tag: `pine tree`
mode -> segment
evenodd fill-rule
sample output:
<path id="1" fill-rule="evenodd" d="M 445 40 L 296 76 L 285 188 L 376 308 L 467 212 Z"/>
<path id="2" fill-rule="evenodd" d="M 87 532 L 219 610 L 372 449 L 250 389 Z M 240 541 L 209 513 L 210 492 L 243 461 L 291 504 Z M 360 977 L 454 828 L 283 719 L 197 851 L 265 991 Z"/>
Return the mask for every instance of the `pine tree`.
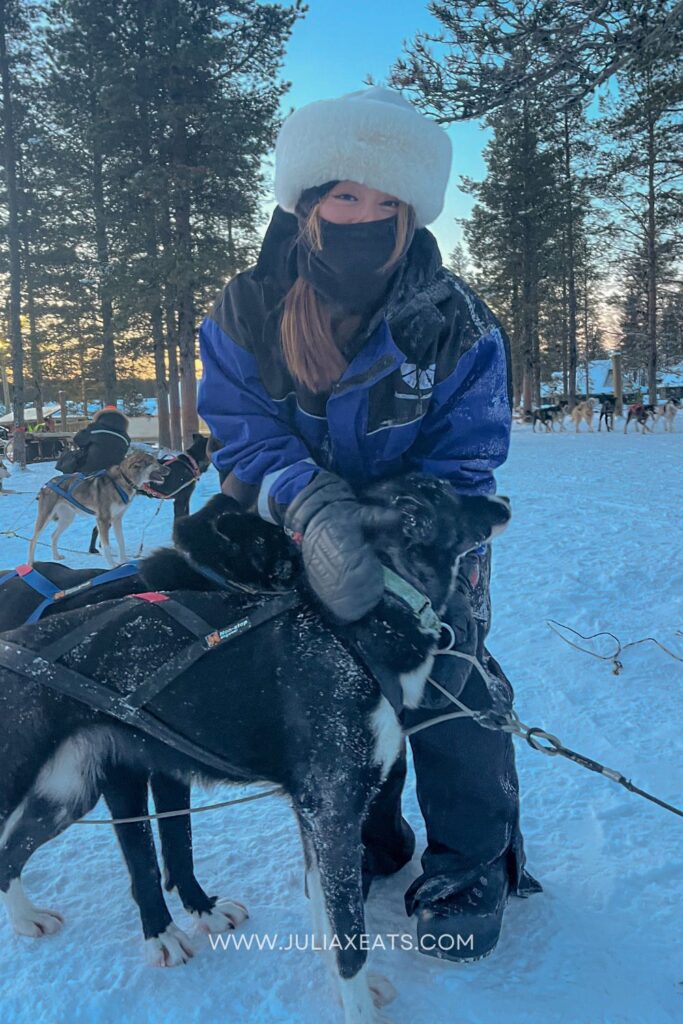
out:
<path id="1" fill-rule="evenodd" d="M 22 278 L 20 209 L 21 199 L 18 181 L 18 159 L 15 128 L 14 97 L 16 86 L 14 62 L 8 46 L 10 33 L 23 33 L 27 30 L 24 14 L 17 3 L 10 0 L 0 2 L 0 79 L 2 90 L 2 117 L 4 170 L 8 216 L 7 237 L 9 252 L 9 279 L 10 289 L 9 312 L 9 333 L 11 345 L 13 380 L 13 393 L 12 398 L 15 432 L 14 448 L 16 461 L 22 468 L 26 468 L 24 366 L 21 315 L 21 282 Z"/>
<path id="2" fill-rule="evenodd" d="M 484 151 L 488 175 L 481 184 L 463 178 L 463 188 L 477 199 L 470 220 L 464 223 L 465 238 L 475 267 L 475 282 L 492 306 L 511 323 L 513 347 L 513 383 L 515 402 L 530 412 L 533 402 L 540 403 L 540 338 L 539 331 L 542 266 L 545 252 L 556 224 L 557 205 L 555 198 L 558 190 L 551 155 L 540 150 L 538 134 L 533 125 L 529 105 L 523 103 L 521 109 L 497 113 L 489 119 L 495 135 Z"/>
<path id="3" fill-rule="evenodd" d="M 551 286 L 562 303 L 562 358 L 570 402 L 574 400 L 578 328 L 578 257 L 586 182 L 577 177 L 576 148 L 580 143 L 582 112 L 586 99 L 618 73 L 631 76 L 680 56 L 683 33 L 683 5 L 672 0 L 656 0 L 648 5 L 610 0 L 599 3 L 569 3 L 562 0 L 539 4 L 532 0 L 468 0 L 432 3 L 430 10 L 444 28 L 438 35 L 419 34 L 391 70 L 390 84 L 415 91 L 417 104 L 441 124 L 476 117 L 510 117 L 513 110 L 543 110 L 538 128 L 555 124 L 562 169 L 558 200 L 564 218 L 548 269 L 562 270 L 561 281 Z M 536 342 L 528 340 L 529 327 L 517 326 L 525 332 L 521 343 L 529 373 Z M 509 286 L 515 304 L 530 305 L 529 296 L 512 277 Z M 553 144 L 545 134 L 540 147 Z M 538 304 L 533 288 L 531 305 Z"/>
<path id="4" fill-rule="evenodd" d="M 196 320 L 227 278 L 252 262 L 257 250 L 261 200 L 265 193 L 264 158 L 272 148 L 279 123 L 279 103 L 290 84 L 277 78 L 292 25 L 307 9 L 297 0 L 292 7 L 211 0 L 48 0 L 41 17 L 34 19 L 25 49 L 32 54 L 32 65 L 25 64 L 13 101 L 18 200 L 17 221 L 33 383 L 37 399 L 56 382 L 83 403 L 89 394 L 112 401 L 119 392 L 118 378 L 155 376 L 162 443 L 182 444 L 178 379 L 183 378 L 185 440 L 196 423 Z M 9 248 L 0 228 L 0 272 L 9 275 Z M 14 65 L 24 23 L 18 16 L 12 26 Z M 39 6 L 35 0 L 15 0 L 16 12 Z M 21 398 L 21 372 L 15 374 Z M 8 208 L 7 188 L 0 203 Z"/>
<path id="5" fill-rule="evenodd" d="M 632 280 L 640 280 L 646 312 L 646 343 L 640 346 L 642 364 L 646 365 L 650 401 L 656 401 L 657 388 L 659 292 L 667 283 L 680 254 L 683 237 L 681 226 L 683 210 L 683 167 L 677 155 L 677 145 L 680 135 L 680 114 L 683 109 L 683 70 L 679 62 L 673 69 L 662 63 L 652 63 L 633 67 L 628 73 L 619 76 L 617 93 L 603 103 L 604 118 L 601 127 L 613 143 L 601 156 L 599 184 L 601 197 L 612 206 L 619 223 L 619 236 L 633 240 L 617 254 L 623 263 L 623 255 L 630 256 L 640 271 Z"/>

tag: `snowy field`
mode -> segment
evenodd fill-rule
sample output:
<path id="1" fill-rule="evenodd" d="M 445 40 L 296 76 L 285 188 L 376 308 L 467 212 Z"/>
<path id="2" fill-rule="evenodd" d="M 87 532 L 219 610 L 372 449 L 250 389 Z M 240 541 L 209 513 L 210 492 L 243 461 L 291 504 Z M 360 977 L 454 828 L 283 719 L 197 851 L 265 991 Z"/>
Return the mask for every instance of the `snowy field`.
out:
<path id="1" fill-rule="evenodd" d="M 557 734 L 566 745 L 621 771 L 636 784 L 677 805 L 683 804 L 682 666 L 649 643 L 624 652 L 622 675 L 613 676 L 610 666 L 571 649 L 549 631 L 544 619 L 555 618 L 586 634 L 608 629 L 626 642 L 652 635 L 683 655 L 683 529 L 683 416 L 678 416 L 678 434 L 624 435 L 618 420 L 616 432 L 547 435 L 516 427 L 510 459 L 498 474 L 500 492 L 512 498 L 513 524 L 495 544 L 491 649 L 513 680 L 521 719 Z M 468 966 L 438 962 L 408 950 L 374 951 L 370 966 L 390 977 L 399 993 L 389 1013 L 395 1024 L 444 1021 L 465 1024 L 664 1024 L 683 1020 L 683 963 L 680 944 L 683 820 L 560 757 L 548 758 L 516 740 L 528 865 L 546 891 L 527 900 L 510 899 L 498 948 L 490 958 Z M 61 934 L 38 941 L 14 936 L 0 919 L 3 967 L 0 979 L 0 1018 L 14 1024 L 149 1022 L 153 1024 L 321 1024 L 341 1022 L 320 956 L 307 951 L 213 950 L 206 936 L 192 934 L 196 955 L 189 965 L 167 971 L 146 967 L 135 907 L 112 831 L 77 826 L 33 856 L 23 878 L 37 905 L 59 909 L 67 920 Z M 209 892 L 242 899 L 251 912 L 244 935 L 308 936 L 310 932 L 297 831 L 284 803 L 271 799 L 194 818 L 197 875 Z M 393 878 L 375 883 L 368 906 L 369 931 L 376 934 L 413 932 L 403 910 L 403 892 L 419 871 L 418 856 Z M 33 466 L 5 483 L 25 493 L 0 497 L 0 529 L 30 535 L 35 513 L 34 492 L 53 467 Z M 145 552 L 170 536 L 171 503 L 150 522 L 156 504 L 139 498 L 124 519 L 131 557 L 146 523 Z M 26 541 L 0 535 L 1 567 L 25 561 Z M 91 523 L 81 517 L 63 537 L 63 547 L 85 551 Z M 195 508 L 218 487 L 212 470 L 193 499 Z M 411 779 L 405 811 L 415 828 L 420 820 Z M 191 928 L 175 896 L 168 901 L 180 927 Z M 70 565 L 93 565 L 92 555 L 67 553 Z M 225 797 L 224 790 L 194 794 L 196 804 Z"/>

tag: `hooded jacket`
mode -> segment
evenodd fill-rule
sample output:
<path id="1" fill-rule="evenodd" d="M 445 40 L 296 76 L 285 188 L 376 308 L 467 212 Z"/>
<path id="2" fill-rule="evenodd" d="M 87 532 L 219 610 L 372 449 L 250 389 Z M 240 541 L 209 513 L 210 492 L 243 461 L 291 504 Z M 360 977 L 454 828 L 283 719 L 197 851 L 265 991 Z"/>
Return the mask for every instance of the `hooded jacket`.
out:
<path id="1" fill-rule="evenodd" d="M 123 413 L 113 410 L 103 409 L 96 414 L 91 424 L 76 433 L 73 440 L 74 446 L 83 452 L 78 462 L 77 469 L 87 475 L 120 464 L 127 452 L 131 441 L 126 431 L 129 422 Z"/>
<path id="2" fill-rule="evenodd" d="M 297 218 L 277 206 L 265 235 L 257 264 L 229 281 L 199 332 L 203 373 L 199 387 L 198 411 L 220 443 L 211 457 L 233 496 L 246 508 L 255 508 L 263 518 L 280 524 L 287 506 L 322 466 L 355 485 L 414 469 L 448 480 L 461 494 L 495 493 L 493 470 L 507 458 L 511 423 L 511 384 L 509 343 L 503 328 L 483 301 L 456 275 L 444 268 L 436 240 L 426 228 L 418 229 L 382 304 L 354 339 L 348 367 L 328 395 L 313 394 L 290 376 L 282 356 L 278 333 L 283 301 L 296 276 Z"/>

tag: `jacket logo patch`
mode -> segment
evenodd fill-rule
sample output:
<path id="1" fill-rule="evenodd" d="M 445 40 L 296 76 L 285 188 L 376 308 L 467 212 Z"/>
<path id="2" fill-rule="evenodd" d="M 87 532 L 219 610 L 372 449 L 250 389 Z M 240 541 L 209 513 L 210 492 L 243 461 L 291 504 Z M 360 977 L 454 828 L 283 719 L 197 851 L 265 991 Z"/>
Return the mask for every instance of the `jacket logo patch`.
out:
<path id="1" fill-rule="evenodd" d="M 436 366 L 435 362 L 424 368 L 420 368 L 414 363 L 404 362 L 400 368 L 401 376 L 404 385 L 411 390 L 420 392 L 431 391 L 434 385 Z"/>

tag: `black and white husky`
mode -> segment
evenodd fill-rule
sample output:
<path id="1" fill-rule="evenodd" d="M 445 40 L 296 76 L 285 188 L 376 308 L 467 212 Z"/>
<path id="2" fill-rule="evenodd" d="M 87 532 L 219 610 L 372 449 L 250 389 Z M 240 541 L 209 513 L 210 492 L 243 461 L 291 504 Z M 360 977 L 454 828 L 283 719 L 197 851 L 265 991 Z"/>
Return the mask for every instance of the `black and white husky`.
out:
<path id="1" fill-rule="evenodd" d="M 137 562 L 137 573 L 109 580 L 110 570 L 74 569 L 54 562 L 36 562 L 32 568 L 61 592 L 58 599 L 44 607 L 42 619 L 146 591 L 189 589 L 201 591 L 237 588 L 261 593 L 278 592 L 294 587 L 301 570 L 299 554 L 281 529 L 257 516 L 243 514 L 236 500 L 217 493 L 195 514 L 177 520 L 174 527 L 175 548 L 161 548 Z M 195 874 L 191 823 L 188 816 L 175 816 L 158 820 L 164 867 L 164 888 L 176 891 L 188 913 L 209 933 L 222 933 L 243 918 L 243 911 L 206 894 Z M 145 796 L 148 782 L 157 812 L 181 810 L 190 807 L 190 786 L 186 778 L 157 772 L 135 774 L 130 768 L 117 766 L 109 772 L 102 793 L 114 817 L 132 817 L 149 813 Z M 134 892 L 142 894 L 139 902 L 146 958 L 154 966 L 176 966 L 187 962 L 193 951 L 179 929 L 172 929 L 170 916 L 145 901 L 145 885 L 133 885 Z M 26 576 L 7 570 L 0 574 L 0 633 L 20 628 L 43 602 L 43 594 L 30 585 Z M 156 854 L 148 824 L 138 822 L 114 827 L 132 874 L 143 862 L 140 851 L 145 851 L 146 870 L 159 877 Z M 114 811 L 128 803 L 128 811 Z M 39 923 L 30 932 L 39 935 Z M 46 930 L 55 924 L 47 918 Z M 204 574 L 208 566 L 212 580 Z"/>
<path id="2" fill-rule="evenodd" d="M 0 670 L 0 893 L 16 931 L 34 936 L 59 930 L 60 914 L 36 907 L 22 890 L 21 873 L 30 855 L 94 806 L 114 769 L 138 778 L 150 772 L 215 781 L 268 781 L 280 785 L 293 805 L 303 842 L 307 883 L 317 929 L 323 931 L 348 1024 L 368 1024 L 377 1020 L 375 1005 L 387 1000 L 387 986 L 368 979 L 361 884 L 361 825 L 370 801 L 402 749 L 402 731 L 396 712 L 354 650 L 357 643 L 402 687 L 404 707 L 419 706 L 439 641 L 438 625 L 425 628 L 410 606 L 387 591 L 377 608 L 357 623 L 339 628 L 305 590 L 300 605 L 207 653 L 154 699 L 154 714 L 168 721 L 175 714 L 185 733 L 235 766 L 230 773 L 213 770 L 115 719 L 20 676 L 9 667 Z M 445 608 L 460 556 L 502 531 L 510 518 L 509 502 L 501 498 L 455 496 L 445 483 L 412 475 L 372 485 L 363 494 L 363 524 L 383 562 L 430 600 L 438 614 Z M 187 644 L 187 634 L 172 629 L 157 605 L 129 598 L 75 611 L 5 634 L 2 639 L 40 652 L 109 606 L 121 613 L 108 630 L 84 632 L 77 648 L 62 657 L 62 663 L 89 677 L 128 691 Z M 181 591 L 173 597 L 217 628 L 233 623 L 254 603 L 254 595 Z M 168 914 L 159 882 L 143 849 L 130 860 L 135 896 L 183 942 Z M 112 809 L 118 817 L 136 813 L 136 795 L 119 787 L 120 801 Z M 135 649 L 146 652 L 144 659 L 130 657 Z"/>

